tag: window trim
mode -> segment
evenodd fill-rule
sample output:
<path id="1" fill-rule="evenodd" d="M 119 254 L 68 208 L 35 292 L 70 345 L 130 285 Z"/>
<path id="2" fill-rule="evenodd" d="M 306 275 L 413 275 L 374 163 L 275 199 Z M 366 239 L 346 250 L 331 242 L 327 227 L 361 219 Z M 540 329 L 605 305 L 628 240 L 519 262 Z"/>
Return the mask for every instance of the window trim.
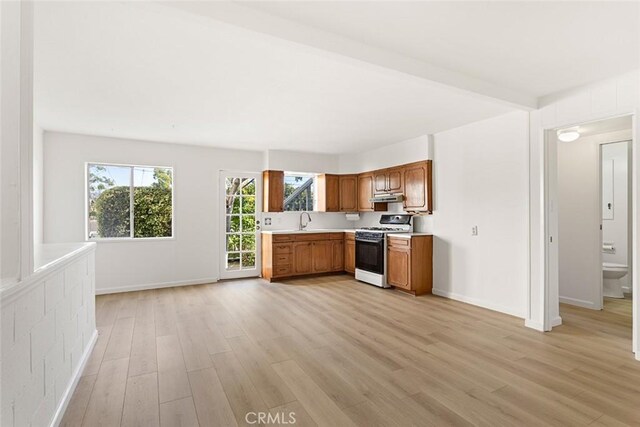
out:
<path id="1" fill-rule="evenodd" d="M 175 166 L 146 165 L 136 164 L 117 163 L 97 162 L 89 161 L 84 164 L 85 179 L 84 177 L 85 187 L 84 241 L 89 242 L 111 243 L 128 242 L 172 241 L 176 239 L 175 230 L 176 217 L 175 214 Z M 90 199 L 89 168 L 92 165 L 103 166 L 130 167 L 130 237 L 109 237 L 103 238 L 101 237 L 89 238 L 89 205 Z M 136 167 L 143 168 L 158 168 L 171 169 L 172 173 L 171 198 L 171 210 L 172 214 L 171 229 L 171 236 L 157 237 L 133 237 L 134 231 L 134 170 Z"/>

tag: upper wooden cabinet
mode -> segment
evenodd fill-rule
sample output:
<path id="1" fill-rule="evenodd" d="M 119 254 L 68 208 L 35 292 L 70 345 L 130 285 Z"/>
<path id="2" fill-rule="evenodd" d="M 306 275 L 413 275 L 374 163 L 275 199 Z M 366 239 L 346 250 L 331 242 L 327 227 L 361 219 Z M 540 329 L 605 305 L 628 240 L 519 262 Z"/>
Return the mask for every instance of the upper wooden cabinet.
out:
<path id="1" fill-rule="evenodd" d="M 373 172 L 374 178 L 374 189 L 376 193 L 401 193 L 403 190 L 403 167 L 397 167 L 399 168 L 386 169 Z"/>
<path id="2" fill-rule="evenodd" d="M 323 212 L 338 212 L 341 210 L 340 181 L 341 177 L 338 175 L 322 174 L 318 176 L 317 189 L 318 211 Z"/>
<path id="3" fill-rule="evenodd" d="M 418 162 L 404 166 L 403 170 L 404 192 L 405 199 L 404 202 L 404 208 L 408 211 L 423 211 L 432 212 L 432 160 Z"/>
<path id="4" fill-rule="evenodd" d="M 367 173 L 358 175 L 358 182 L 357 186 L 358 194 L 357 201 L 358 211 L 374 211 L 374 203 L 370 202 L 370 198 L 373 197 L 374 191 L 374 175 L 371 173 Z"/>
<path id="5" fill-rule="evenodd" d="M 358 211 L 357 196 L 358 196 L 357 187 L 357 175 L 341 175 L 339 178 L 339 196 L 340 200 L 339 205 L 339 210 L 342 212 L 354 212 Z"/>
<path id="6" fill-rule="evenodd" d="M 283 212 L 284 208 L 284 172 L 282 171 L 268 170 L 263 172 L 263 212 Z"/>

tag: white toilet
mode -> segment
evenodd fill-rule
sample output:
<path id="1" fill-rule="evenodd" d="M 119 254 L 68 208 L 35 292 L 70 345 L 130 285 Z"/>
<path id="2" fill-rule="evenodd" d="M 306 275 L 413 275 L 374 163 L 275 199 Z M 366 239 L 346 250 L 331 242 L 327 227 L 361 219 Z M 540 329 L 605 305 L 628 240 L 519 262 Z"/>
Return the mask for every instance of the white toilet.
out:
<path id="1" fill-rule="evenodd" d="M 624 298 L 621 281 L 619 280 L 628 274 L 628 266 L 626 265 L 607 262 L 603 262 L 602 271 L 603 269 L 603 294 L 605 297 L 620 298 Z"/>

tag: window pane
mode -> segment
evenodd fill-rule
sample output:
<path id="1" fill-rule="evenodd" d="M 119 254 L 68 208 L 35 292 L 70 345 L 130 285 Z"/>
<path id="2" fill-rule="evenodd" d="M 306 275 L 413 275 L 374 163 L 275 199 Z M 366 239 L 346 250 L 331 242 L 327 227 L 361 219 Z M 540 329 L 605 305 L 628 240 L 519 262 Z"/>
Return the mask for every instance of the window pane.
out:
<path id="1" fill-rule="evenodd" d="M 245 195 L 255 195 L 255 179 L 251 178 L 244 178 L 242 184 L 242 194 Z"/>
<path id="2" fill-rule="evenodd" d="M 242 256 L 242 268 L 245 269 L 251 268 L 255 267 L 255 253 L 243 253 Z"/>
<path id="3" fill-rule="evenodd" d="M 255 201 L 255 196 L 244 196 L 242 199 L 242 212 L 245 214 L 254 214 L 256 210 Z"/>
<path id="4" fill-rule="evenodd" d="M 240 213 L 240 200 L 241 178 L 226 178 L 225 182 L 226 202 L 226 214 L 236 213 Z"/>
<path id="5" fill-rule="evenodd" d="M 171 237 L 172 233 L 172 168 L 134 167 L 134 237 L 140 238 L 159 237 Z"/>
<path id="6" fill-rule="evenodd" d="M 130 189 L 131 167 L 90 164 L 88 168 L 89 203 L 89 238 L 115 238 L 130 237 Z"/>
<path id="7" fill-rule="evenodd" d="M 229 270 L 239 270 L 240 268 L 240 253 L 236 252 L 232 253 L 228 253 L 227 255 L 226 264 L 226 269 Z"/>
<path id="8" fill-rule="evenodd" d="M 253 234 L 243 234 L 242 237 L 242 251 L 255 251 L 255 235 Z"/>
<path id="9" fill-rule="evenodd" d="M 290 173 L 286 172 L 284 176 L 284 211 L 313 211 L 314 207 L 315 187 L 314 189 L 315 175 L 311 174 Z"/>
<path id="10" fill-rule="evenodd" d="M 226 218 L 226 232 L 239 232 L 240 230 L 240 216 L 236 215 L 227 215 Z"/>
<path id="11" fill-rule="evenodd" d="M 226 252 L 240 251 L 240 241 L 241 239 L 239 234 L 228 234 L 226 237 Z"/>
<path id="12" fill-rule="evenodd" d="M 255 216 L 249 215 L 243 215 L 242 220 L 242 231 L 245 232 L 254 232 L 256 228 L 255 220 Z"/>

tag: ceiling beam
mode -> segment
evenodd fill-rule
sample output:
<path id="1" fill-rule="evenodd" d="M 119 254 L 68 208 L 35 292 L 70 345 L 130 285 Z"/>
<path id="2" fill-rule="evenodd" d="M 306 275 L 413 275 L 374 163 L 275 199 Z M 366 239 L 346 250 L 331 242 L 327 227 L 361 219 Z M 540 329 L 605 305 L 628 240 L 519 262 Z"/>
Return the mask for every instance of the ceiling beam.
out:
<path id="1" fill-rule="evenodd" d="M 278 38 L 279 39 L 313 48 L 338 56 L 342 59 L 376 67 L 382 72 L 398 74 L 422 80 L 426 84 L 442 86 L 476 96 L 490 99 L 511 107 L 530 111 L 538 108 L 538 102 L 535 96 L 511 90 L 502 86 L 455 71 L 444 69 L 420 60 L 368 45 L 355 40 L 278 17 L 235 2 L 221 1 L 207 2 L 187 1 L 161 3 L 199 16 L 212 19 Z"/>

